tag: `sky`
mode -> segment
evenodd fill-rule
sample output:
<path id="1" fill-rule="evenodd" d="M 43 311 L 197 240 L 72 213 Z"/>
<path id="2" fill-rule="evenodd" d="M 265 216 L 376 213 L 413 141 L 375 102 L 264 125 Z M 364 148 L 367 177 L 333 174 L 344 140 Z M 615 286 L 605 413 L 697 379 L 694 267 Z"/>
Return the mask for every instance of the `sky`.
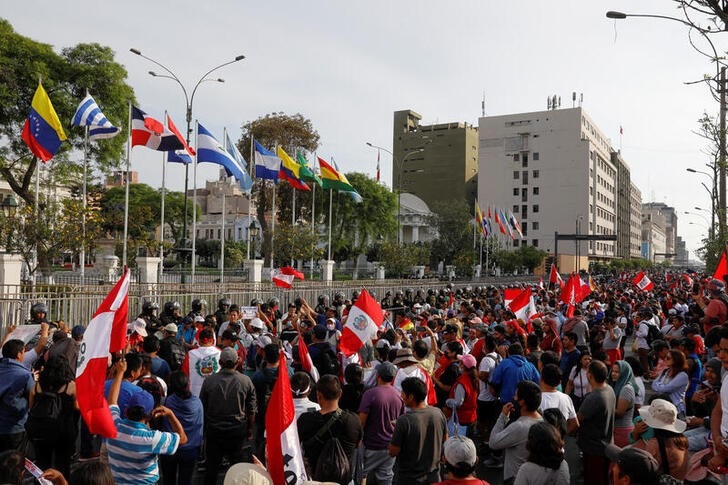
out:
<path id="1" fill-rule="evenodd" d="M 705 83 L 685 84 L 715 73 L 715 64 L 689 46 L 688 28 L 676 22 L 648 18 L 606 19 L 605 11 L 681 16 L 671 0 L 616 0 L 596 1 L 462 0 L 451 2 L 429 0 L 305 1 L 175 0 L 106 2 L 90 1 L 18 0 L 4 3 L 2 14 L 18 33 L 60 48 L 93 41 L 111 47 L 126 68 L 140 108 L 161 119 L 166 108 L 179 127 L 184 125 L 185 105 L 182 90 L 171 80 L 151 77 L 148 72 L 159 68 L 128 50 L 133 47 L 171 69 L 189 90 L 206 71 L 241 54 L 247 58 L 213 73 L 225 83 L 202 83 L 194 98 L 193 116 L 221 139 L 224 126 L 236 140 L 243 124 L 271 112 L 300 113 L 311 120 L 321 138 L 318 155 L 335 160 L 343 170 L 375 174 L 377 154 L 366 142 L 392 149 L 392 112 L 409 108 L 423 115 L 422 123 L 464 121 L 477 126 L 483 96 L 487 116 L 544 110 L 547 96 L 561 95 L 563 107 L 571 107 L 572 91 L 583 95 L 583 107 L 628 163 L 644 201 L 665 202 L 679 210 L 678 232 L 692 253 L 706 234 L 711 200 L 700 182 L 712 185 L 707 176 L 685 172 L 687 167 L 706 170 L 708 144 L 694 133 L 703 112 L 716 116 L 718 108 Z M 131 167 L 140 173 L 140 181 L 156 187 L 161 186 L 162 161 L 158 153 L 135 147 Z M 173 164 L 167 171 L 167 188 L 183 190 L 184 168 Z M 217 169 L 209 164 L 198 169 L 198 186 L 217 178 Z M 382 175 L 391 186 L 391 157 L 382 151 Z M 728 33 L 711 36 L 720 53 L 728 49 Z M 704 216 L 683 214 L 697 206 L 705 209 Z M 700 36 L 692 35 L 697 47 L 710 49 Z"/>

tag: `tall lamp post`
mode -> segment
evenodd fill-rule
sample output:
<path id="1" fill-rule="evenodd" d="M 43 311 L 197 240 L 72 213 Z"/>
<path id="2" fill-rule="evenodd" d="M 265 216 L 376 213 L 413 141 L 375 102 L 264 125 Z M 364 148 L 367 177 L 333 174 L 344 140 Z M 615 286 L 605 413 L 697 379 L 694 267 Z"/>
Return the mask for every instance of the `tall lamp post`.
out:
<path id="1" fill-rule="evenodd" d="M 171 79 L 177 83 L 182 90 L 185 98 L 186 118 L 186 141 L 189 146 L 190 140 L 194 97 L 199 86 L 205 82 L 224 82 L 224 79 L 219 78 L 215 79 L 206 77 L 213 72 L 228 65 L 245 59 L 245 55 L 238 55 L 232 60 L 221 64 L 207 71 L 194 85 L 189 96 L 187 90 L 176 74 L 166 66 L 159 62 L 143 54 L 137 49 L 131 47 L 129 51 L 149 61 L 158 66 L 168 73 L 168 75 L 160 74 L 153 71 L 148 72 L 151 76 Z M 186 252 L 187 228 L 188 187 L 189 181 L 189 164 L 185 164 L 184 206 L 183 223 L 183 229 L 182 250 Z M 182 276 L 184 283 L 184 272 Z M 184 260 L 186 263 L 186 256 Z"/>
<path id="2" fill-rule="evenodd" d="M 399 168 L 397 175 L 396 185 L 393 180 L 393 186 L 396 186 L 397 193 L 397 242 L 398 246 L 401 245 L 403 238 L 400 234 L 401 232 L 401 203 L 402 181 L 402 177 L 404 170 L 405 161 L 412 155 L 424 152 L 425 148 L 417 148 L 405 154 L 402 158 L 399 164 Z M 383 147 L 366 142 L 368 146 L 385 151 L 391 155 L 394 163 L 394 156 L 393 152 Z M 431 143 L 431 140 L 427 141 Z"/>
<path id="3" fill-rule="evenodd" d="M 11 220 L 15 217 L 19 204 L 16 198 L 12 194 L 3 200 L 1 206 L 5 224 L 8 229 L 7 236 L 4 246 L 5 251 L 10 251 L 12 236 L 14 230 L 10 229 L 10 228 L 15 226 L 15 223 Z"/>
<path id="4" fill-rule="evenodd" d="M 683 19 L 668 16 L 649 14 L 632 14 L 616 11 L 607 11 L 606 17 L 612 19 L 625 19 L 629 17 L 665 19 L 679 22 L 700 34 L 710 46 L 712 51 L 712 56 L 701 51 L 690 41 L 694 49 L 710 58 L 716 64 L 716 71 L 715 80 L 718 86 L 720 119 L 719 140 L 719 196 L 718 209 L 719 235 L 721 243 L 725 241 L 726 221 L 726 96 L 726 69 L 725 65 L 721 66 L 722 57 L 718 55 L 716 48 L 704 29 Z M 710 80 L 709 75 L 706 80 Z"/>
<path id="5" fill-rule="evenodd" d="M 711 181 L 712 190 L 707 187 L 703 181 L 701 184 L 708 193 L 711 201 L 711 222 L 710 239 L 714 238 L 715 217 L 717 212 L 716 208 L 717 200 L 717 191 L 716 180 L 714 176 L 707 172 L 694 169 L 695 168 L 686 168 L 686 171 L 693 173 L 698 173 L 707 176 Z M 695 207 L 696 210 L 704 211 L 705 210 L 698 207 Z"/>

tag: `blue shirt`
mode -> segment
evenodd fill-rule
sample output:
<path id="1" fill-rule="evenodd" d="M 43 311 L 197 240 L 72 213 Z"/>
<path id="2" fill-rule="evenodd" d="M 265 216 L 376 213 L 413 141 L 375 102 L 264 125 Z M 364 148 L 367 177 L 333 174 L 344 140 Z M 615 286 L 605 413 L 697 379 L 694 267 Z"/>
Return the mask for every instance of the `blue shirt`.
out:
<path id="1" fill-rule="evenodd" d="M 165 401 L 165 406 L 172 410 L 184 429 L 188 439 L 187 444 L 179 446 L 179 450 L 199 448 L 202 443 L 202 436 L 204 425 L 204 412 L 202 403 L 198 396 L 192 395 L 188 398 L 184 399 L 174 394 L 170 394 Z M 162 423 L 163 431 L 172 431 L 169 421 L 165 418 Z"/>
<path id="2" fill-rule="evenodd" d="M 2 358 L 0 362 L 0 434 L 16 434 L 24 431 L 24 426 L 27 420 L 28 412 L 28 396 L 34 385 L 34 380 L 31 372 L 23 366 L 21 362 L 14 359 Z"/>
<path id="3" fill-rule="evenodd" d="M 121 416 L 125 416 L 129 401 L 133 395 L 142 390 L 142 388 L 126 380 L 122 380 L 118 398 L 117 401 Z M 109 391 L 113 380 L 106 380 L 104 386 L 104 396 L 108 399 Z"/>
<path id="4" fill-rule="evenodd" d="M 512 355 L 502 361 L 493 371 L 489 380 L 494 387 L 500 387 L 500 391 L 499 398 L 502 403 L 512 402 L 516 391 L 517 385 L 520 381 L 530 380 L 538 384 L 540 380 L 540 375 L 537 369 L 521 355 Z"/>

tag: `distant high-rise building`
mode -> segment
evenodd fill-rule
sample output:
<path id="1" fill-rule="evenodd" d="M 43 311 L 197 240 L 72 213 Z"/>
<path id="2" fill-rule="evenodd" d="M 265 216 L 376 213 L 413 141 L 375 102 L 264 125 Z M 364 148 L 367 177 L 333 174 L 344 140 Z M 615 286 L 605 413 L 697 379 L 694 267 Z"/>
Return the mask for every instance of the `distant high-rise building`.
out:
<path id="1" fill-rule="evenodd" d="M 443 123 L 428 125 L 420 125 L 421 115 L 411 110 L 394 111 L 393 140 L 393 166 L 392 179 L 393 189 L 413 194 L 423 200 L 430 209 L 436 208 L 436 203 L 457 200 L 465 200 L 471 208 L 477 192 L 478 155 L 478 143 L 477 128 L 464 122 Z"/>
<path id="2" fill-rule="evenodd" d="M 620 152 L 612 152 L 611 155 L 612 162 L 617 169 L 616 218 L 617 239 L 615 256 L 622 258 L 629 258 L 631 254 L 631 181 L 630 168 L 623 159 Z"/>
<path id="3" fill-rule="evenodd" d="M 676 244 L 677 232 L 678 216 L 675 208 L 661 202 L 651 202 L 643 204 L 643 210 L 657 210 L 664 216 L 665 220 L 665 253 L 676 254 Z"/>
<path id="4" fill-rule="evenodd" d="M 629 258 L 642 258 L 642 204 L 641 193 L 638 187 L 632 183 L 630 185 L 630 246 Z"/>
<path id="5" fill-rule="evenodd" d="M 655 262 L 661 262 L 666 259 L 665 254 L 667 254 L 666 247 L 666 220 L 665 216 L 658 207 L 655 207 L 648 203 L 644 203 L 642 209 L 642 258 Z"/>

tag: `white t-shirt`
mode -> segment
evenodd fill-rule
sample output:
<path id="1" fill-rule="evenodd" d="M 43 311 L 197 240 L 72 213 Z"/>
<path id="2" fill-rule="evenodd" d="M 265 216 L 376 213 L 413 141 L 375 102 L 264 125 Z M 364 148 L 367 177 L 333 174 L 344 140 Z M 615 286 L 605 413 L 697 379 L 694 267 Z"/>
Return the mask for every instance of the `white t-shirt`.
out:
<path id="1" fill-rule="evenodd" d="M 645 389 L 644 381 L 642 377 L 635 377 L 635 382 L 637 386 L 637 393 L 634 399 L 634 404 L 640 406 L 644 405 Z"/>
<path id="2" fill-rule="evenodd" d="M 572 401 L 570 397 L 564 393 L 559 391 L 553 392 L 542 392 L 541 405 L 538 407 L 541 414 L 544 410 L 552 408 L 558 408 L 567 420 L 575 418 L 577 415 Z"/>
<path id="3" fill-rule="evenodd" d="M 728 437 L 728 386 L 726 383 L 726 379 L 728 376 L 728 372 L 723 377 L 721 381 L 721 386 L 720 395 L 722 408 L 721 425 L 721 429 L 720 427 L 722 437 L 724 438 Z"/>
<path id="4" fill-rule="evenodd" d="M 489 372 L 492 376 L 492 372 L 495 368 L 499 359 L 498 358 L 496 352 L 492 352 L 483 357 L 478 368 L 479 372 Z M 496 397 L 491 394 L 489 384 L 479 379 L 479 394 L 477 400 L 486 402 L 495 401 Z"/>

